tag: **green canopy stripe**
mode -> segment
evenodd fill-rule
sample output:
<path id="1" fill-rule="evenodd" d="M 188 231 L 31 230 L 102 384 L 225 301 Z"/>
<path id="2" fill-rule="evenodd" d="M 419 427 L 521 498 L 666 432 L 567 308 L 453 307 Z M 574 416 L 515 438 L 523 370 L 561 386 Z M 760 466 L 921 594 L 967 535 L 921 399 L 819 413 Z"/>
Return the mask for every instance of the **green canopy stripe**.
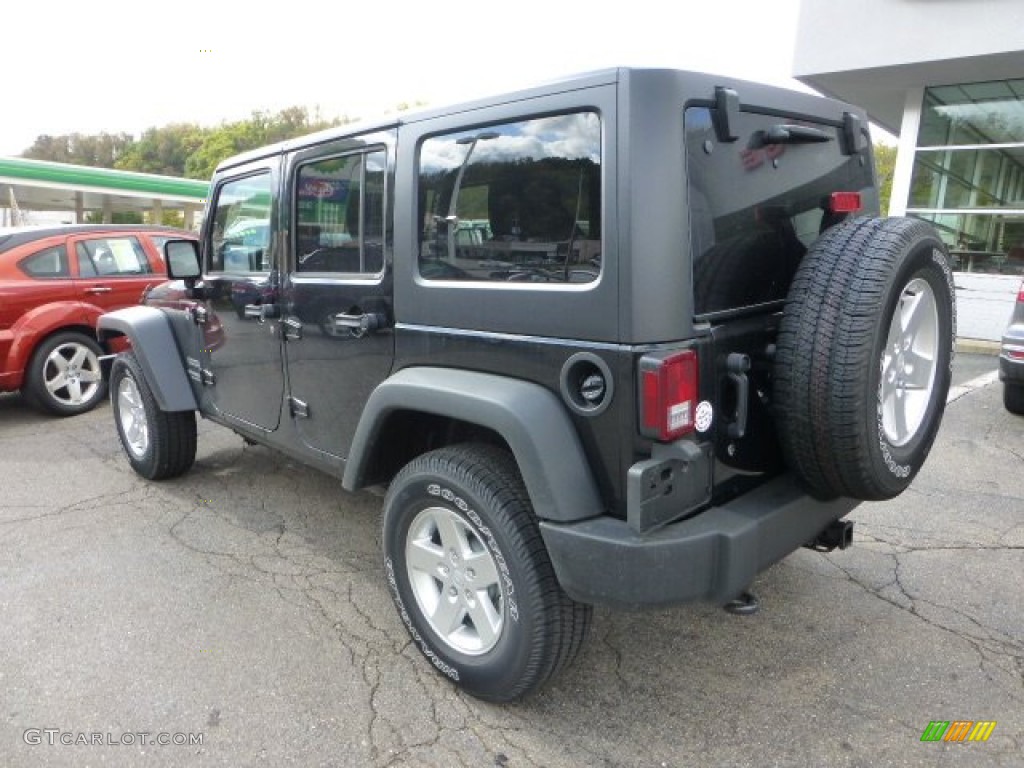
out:
<path id="1" fill-rule="evenodd" d="M 16 158 L 0 157 L 0 177 L 51 183 L 84 186 L 151 194 L 155 196 L 170 195 L 193 198 L 198 202 L 204 202 L 209 190 L 209 183 L 202 181 L 107 169 L 77 166 Z"/>

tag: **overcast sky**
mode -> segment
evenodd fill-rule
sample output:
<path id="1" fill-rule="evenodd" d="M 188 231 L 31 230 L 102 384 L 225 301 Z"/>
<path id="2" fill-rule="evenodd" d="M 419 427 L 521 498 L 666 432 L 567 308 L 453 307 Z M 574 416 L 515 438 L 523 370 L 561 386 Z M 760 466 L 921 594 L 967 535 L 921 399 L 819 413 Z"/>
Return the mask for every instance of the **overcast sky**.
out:
<path id="1" fill-rule="evenodd" d="M 516 0 L 507 4 L 456 0 L 393 3 L 295 0 L 271 4 L 184 0 L 160 3 L 117 0 L 6 0 L 0 18 L 4 38 L 0 53 L 0 155 L 20 154 L 41 134 L 125 132 L 137 135 L 146 128 L 177 121 L 208 125 L 295 105 L 318 108 L 324 116 L 375 117 L 403 102 L 425 101 L 437 105 L 546 80 L 565 74 L 620 65 L 655 66 L 702 70 L 798 87 L 790 77 L 799 0 L 694 2 L 690 0 L 565 1 Z"/>

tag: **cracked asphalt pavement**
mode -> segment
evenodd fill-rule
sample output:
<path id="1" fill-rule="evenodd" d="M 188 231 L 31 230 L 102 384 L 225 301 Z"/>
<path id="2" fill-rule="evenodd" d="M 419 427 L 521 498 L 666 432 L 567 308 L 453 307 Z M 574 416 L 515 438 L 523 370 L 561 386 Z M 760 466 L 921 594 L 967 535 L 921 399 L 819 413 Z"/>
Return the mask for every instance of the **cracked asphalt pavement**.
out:
<path id="1" fill-rule="evenodd" d="M 892 502 L 862 505 L 850 517 L 857 522 L 853 549 L 828 555 L 801 550 L 757 578 L 760 613 L 742 618 L 703 604 L 645 613 L 596 612 L 590 641 L 576 664 L 536 697 L 509 707 L 481 703 L 454 690 L 410 644 L 385 587 L 379 547 L 380 499 L 371 494 L 346 495 L 336 481 L 203 421 L 196 468 L 178 480 L 152 485 L 132 474 L 117 442 L 108 405 L 75 419 L 54 420 L 28 410 L 16 394 L 0 399 L 0 766 L 25 766 L 553 766 L 1021 766 L 1024 758 L 1024 420 L 1003 411 L 999 383 L 973 388 L 951 403 L 929 463 L 909 491 Z M 921 743 L 921 734 L 931 720 L 992 720 L 998 723 L 987 743 Z M 160 734 L 201 734 L 202 744 L 150 744 Z M 960 364 L 982 373 L 996 361 L 968 357 Z"/>

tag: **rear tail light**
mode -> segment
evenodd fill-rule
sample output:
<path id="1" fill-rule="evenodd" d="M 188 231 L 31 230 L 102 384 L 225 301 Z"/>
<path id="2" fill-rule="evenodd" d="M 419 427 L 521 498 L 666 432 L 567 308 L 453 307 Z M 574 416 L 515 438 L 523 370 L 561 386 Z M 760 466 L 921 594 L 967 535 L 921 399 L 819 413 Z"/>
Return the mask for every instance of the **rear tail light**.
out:
<path id="1" fill-rule="evenodd" d="M 860 192 L 833 192 L 829 199 L 829 208 L 832 213 L 852 213 L 858 211 L 862 208 L 862 201 Z"/>
<path id="2" fill-rule="evenodd" d="M 1017 298 L 1017 303 L 1024 303 L 1024 281 L 1022 281 Z"/>
<path id="3" fill-rule="evenodd" d="M 640 359 L 640 427 L 643 435 L 662 441 L 672 441 L 695 430 L 694 417 L 698 393 L 698 381 L 697 354 L 693 349 L 676 352 L 645 355 Z"/>

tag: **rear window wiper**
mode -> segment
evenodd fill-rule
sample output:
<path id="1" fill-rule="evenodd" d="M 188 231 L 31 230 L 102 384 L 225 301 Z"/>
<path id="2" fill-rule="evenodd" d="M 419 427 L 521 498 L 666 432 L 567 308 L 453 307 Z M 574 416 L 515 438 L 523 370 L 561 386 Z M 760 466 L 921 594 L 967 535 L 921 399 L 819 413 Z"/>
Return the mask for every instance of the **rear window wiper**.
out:
<path id="1" fill-rule="evenodd" d="M 788 124 L 778 124 L 766 130 L 758 130 L 751 136 L 750 147 L 754 148 L 774 144 L 778 145 L 812 143 L 823 143 L 833 140 L 832 136 L 820 129 L 808 126 Z"/>

